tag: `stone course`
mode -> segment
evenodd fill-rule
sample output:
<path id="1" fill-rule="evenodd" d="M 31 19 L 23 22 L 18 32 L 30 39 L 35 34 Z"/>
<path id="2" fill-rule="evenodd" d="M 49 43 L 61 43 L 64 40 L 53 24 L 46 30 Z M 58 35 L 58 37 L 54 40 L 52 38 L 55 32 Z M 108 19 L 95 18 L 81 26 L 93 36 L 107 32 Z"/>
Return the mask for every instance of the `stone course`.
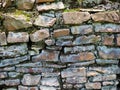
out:
<path id="1" fill-rule="evenodd" d="M 108 10 L 108 9 L 102 10 L 104 9 L 90 9 L 92 8 L 85 9 L 81 9 L 83 8 L 78 6 L 80 6 L 82 3 L 88 6 L 95 0 L 0 0 L 0 90 L 119 90 L 116 85 L 119 85 L 120 65 L 120 47 L 119 49 L 120 43 L 120 11 L 115 9 Z M 96 5 L 103 3 L 102 0 L 95 1 Z M 87 4 L 86 2 L 91 2 Z M 77 5 L 79 8 L 76 8 Z"/>

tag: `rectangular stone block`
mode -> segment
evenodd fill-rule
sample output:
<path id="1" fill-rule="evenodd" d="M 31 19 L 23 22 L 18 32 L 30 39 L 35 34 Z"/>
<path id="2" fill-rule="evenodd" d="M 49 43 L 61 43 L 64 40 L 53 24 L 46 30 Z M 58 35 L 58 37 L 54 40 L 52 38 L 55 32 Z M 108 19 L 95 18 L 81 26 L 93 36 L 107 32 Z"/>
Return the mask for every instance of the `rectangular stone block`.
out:
<path id="1" fill-rule="evenodd" d="M 91 82 L 85 84 L 86 89 L 101 89 L 101 83 L 100 82 L 90 83 Z"/>
<path id="2" fill-rule="evenodd" d="M 7 41 L 5 32 L 0 32 L 0 46 L 3 45 L 7 45 Z"/>
<path id="3" fill-rule="evenodd" d="M 90 14 L 87 12 L 80 12 L 74 11 L 76 12 L 64 12 L 63 15 L 64 24 L 80 24 L 84 22 L 89 20 L 90 18 Z"/>
<path id="4" fill-rule="evenodd" d="M 102 44 L 105 45 L 114 45 L 114 35 L 106 35 L 102 36 Z"/>
<path id="5" fill-rule="evenodd" d="M 8 80 L 5 80 L 5 85 L 8 86 L 16 86 L 20 84 L 20 80 L 18 79 L 12 79 Z"/>

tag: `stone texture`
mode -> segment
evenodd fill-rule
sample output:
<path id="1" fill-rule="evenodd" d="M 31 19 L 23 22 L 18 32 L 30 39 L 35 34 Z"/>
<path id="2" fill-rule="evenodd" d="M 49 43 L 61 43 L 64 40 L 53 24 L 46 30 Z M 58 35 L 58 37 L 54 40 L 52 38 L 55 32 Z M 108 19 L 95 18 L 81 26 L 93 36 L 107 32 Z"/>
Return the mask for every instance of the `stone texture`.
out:
<path id="1" fill-rule="evenodd" d="M 57 77 L 52 77 L 54 78 L 50 77 L 52 78 L 43 78 L 41 81 L 42 86 L 43 85 L 50 86 L 59 86 L 59 82 Z"/>
<path id="2" fill-rule="evenodd" d="M 29 87 L 29 89 L 27 90 L 39 90 L 38 87 Z"/>
<path id="3" fill-rule="evenodd" d="M 58 2 L 56 3 L 52 3 L 49 5 L 44 5 L 46 4 L 42 5 L 38 5 L 37 8 L 38 11 L 42 11 L 55 10 L 64 9 L 65 7 L 63 3 L 64 2 Z"/>
<path id="4" fill-rule="evenodd" d="M 91 52 L 82 52 L 78 54 L 65 55 L 61 55 L 60 58 L 62 62 L 76 62 L 85 61 L 94 60 L 95 58 L 94 54 Z"/>
<path id="5" fill-rule="evenodd" d="M 46 40 L 45 41 L 46 45 L 50 46 L 55 44 L 55 40 L 53 39 L 48 39 Z"/>
<path id="6" fill-rule="evenodd" d="M 102 24 L 104 25 L 100 24 L 96 24 L 94 25 L 95 27 L 95 32 L 106 32 L 110 33 L 108 32 L 115 33 L 120 32 L 120 25 L 114 24 Z"/>
<path id="7" fill-rule="evenodd" d="M 110 36 L 106 35 L 102 37 L 103 39 L 103 45 L 113 45 L 114 43 L 114 36 L 112 35 Z"/>
<path id="8" fill-rule="evenodd" d="M 40 60 L 47 61 L 58 61 L 58 59 L 59 51 L 50 51 L 42 50 L 42 51 L 39 55 L 35 56 L 32 57 L 32 60 L 35 61 L 42 61 Z"/>
<path id="9" fill-rule="evenodd" d="M 57 29 L 59 30 L 54 30 L 53 35 L 56 39 L 56 37 L 66 36 L 70 34 L 70 30 L 68 29 Z"/>
<path id="10" fill-rule="evenodd" d="M 95 83 L 86 83 L 85 85 L 86 89 L 101 89 L 101 83 L 97 82 Z"/>
<path id="11" fill-rule="evenodd" d="M 27 44 L 23 43 L 25 44 L 14 45 L 2 47 L 0 47 L 0 57 L 17 57 L 20 56 L 28 54 L 27 53 L 28 47 L 27 49 Z"/>
<path id="12" fill-rule="evenodd" d="M 7 7 L 11 6 L 12 2 L 12 0 L 2 0 L 1 2 L 2 4 L 0 5 L 4 8 L 8 8 Z"/>
<path id="13" fill-rule="evenodd" d="M 0 79 L 7 78 L 8 76 L 6 72 L 0 72 Z"/>
<path id="14" fill-rule="evenodd" d="M 95 71 L 87 71 L 87 77 L 96 76 L 101 74 Z"/>
<path id="15" fill-rule="evenodd" d="M 98 48 L 100 57 L 104 59 L 119 59 L 120 57 L 120 49 L 118 48 L 108 48 L 105 46 L 99 46 Z"/>
<path id="16" fill-rule="evenodd" d="M 103 75 L 102 78 L 104 81 L 109 80 L 116 80 L 117 78 L 115 74 L 111 75 L 113 74 L 109 75 Z"/>
<path id="17" fill-rule="evenodd" d="M 44 39 L 49 37 L 49 30 L 47 29 L 41 29 L 43 30 L 39 30 L 31 34 L 30 33 L 30 38 L 32 42 L 38 42 L 44 40 Z"/>
<path id="18" fill-rule="evenodd" d="M 114 85 L 114 82 L 112 81 L 104 81 L 103 84 L 105 86 L 110 85 Z"/>
<path id="19" fill-rule="evenodd" d="M 93 32 L 93 28 L 92 25 L 83 25 L 79 26 L 75 26 L 71 27 L 71 33 L 74 34 L 79 34 L 83 35 L 84 34 L 88 34 Z"/>
<path id="20" fill-rule="evenodd" d="M 13 33 L 15 32 L 10 32 L 8 33 L 7 42 L 10 43 L 14 43 L 27 42 L 29 41 L 29 36 L 27 32 L 21 32 Z"/>
<path id="21" fill-rule="evenodd" d="M 117 39 L 116 37 L 117 41 L 117 45 L 120 46 L 120 34 L 117 34 Z"/>
<path id="22" fill-rule="evenodd" d="M 62 40 L 58 39 L 56 42 L 56 46 L 72 46 L 73 44 L 74 43 L 70 40 Z"/>
<path id="23" fill-rule="evenodd" d="M 73 41 L 73 45 L 78 45 L 87 44 L 94 43 L 92 44 L 96 43 L 101 40 L 100 36 L 92 35 L 88 36 L 82 36 L 78 37 Z"/>
<path id="24" fill-rule="evenodd" d="M 22 85 L 18 86 L 18 90 L 28 90 L 28 87 L 24 86 L 20 86 Z"/>
<path id="25" fill-rule="evenodd" d="M 21 14 L 24 12 L 20 11 L 19 11 L 15 13 L 11 13 L 5 14 L 5 19 L 3 23 L 4 27 L 9 31 L 14 31 L 20 29 L 29 28 L 27 27 L 32 27 L 32 22 L 29 20 L 32 19 L 24 14 Z M 20 14 L 16 14 L 19 12 L 20 12 Z"/>
<path id="26" fill-rule="evenodd" d="M 34 75 L 26 74 L 23 76 L 22 83 L 24 85 L 38 85 L 40 81 L 41 77 L 40 75 Z"/>
<path id="27" fill-rule="evenodd" d="M 20 80 L 18 79 L 13 79 L 9 80 L 5 80 L 5 85 L 8 86 L 16 86 L 20 84 Z"/>
<path id="28" fill-rule="evenodd" d="M 80 24 L 84 22 L 89 20 L 90 18 L 90 14 L 87 12 L 64 12 L 63 15 L 64 24 Z"/>
<path id="29" fill-rule="evenodd" d="M 34 4 L 35 0 L 17 0 L 16 3 L 18 9 L 27 10 L 28 10 L 32 9 Z"/>
<path id="30" fill-rule="evenodd" d="M 54 87 L 44 86 L 40 86 L 40 90 L 58 90 Z"/>
<path id="31" fill-rule="evenodd" d="M 46 16 L 39 15 L 35 20 L 34 25 L 36 26 L 49 27 L 50 27 L 54 25 L 56 21 L 56 18 L 54 18 Z"/>
<path id="32" fill-rule="evenodd" d="M 62 78 L 65 78 L 79 76 L 84 76 L 82 77 L 86 76 L 86 68 L 85 67 L 82 67 L 78 68 L 70 68 L 64 69 L 61 73 Z"/>
<path id="33" fill-rule="evenodd" d="M 7 45 L 6 35 L 5 32 L 0 32 L 0 45 Z"/>
<path id="34" fill-rule="evenodd" d="M 14 72 L 10 72 L 9 71 L 8 76 L 12 78 L 16 78 L 16 77 L 20 76 L 20 73 Z"/>
<path id="35" fill-rule="evenodd" d="M 120 23 L 120 16 L 119 15 L 120 13 L 116 11 L 109 11 L 107 12 L 99 12 L 91 15 L 92 19 L 97 22 L 107 22 Z"/>
<path id="36" fill-rule="evenodd" d="M 17 90 L 17 88 L 5 88 L 7 89 L 2 89 L 5 90 Z"/>
<path id="37" fill-rule="evenodd" d="M 53 2 L 55 0 L 36 0 L 37 3 L 49 2 Z"/>

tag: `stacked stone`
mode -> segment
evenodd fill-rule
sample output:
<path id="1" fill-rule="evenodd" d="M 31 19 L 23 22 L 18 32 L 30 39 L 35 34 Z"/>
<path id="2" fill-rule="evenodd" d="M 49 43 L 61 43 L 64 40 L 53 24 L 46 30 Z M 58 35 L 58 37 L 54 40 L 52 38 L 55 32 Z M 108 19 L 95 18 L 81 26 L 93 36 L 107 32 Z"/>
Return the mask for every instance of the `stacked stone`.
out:
<path id="1" fill-rule="evenodd" d="M 120 69 L 118 65 L 120 57 L 120 47 L 119 49 L 120 43 L 120 12 L 116 10 L 117 11 L 106 11 L 98 12 L 97 10 L 93 11 L 83 11 L 69 10 L 65 11 L 66 7 L 60 0 L 57 1 L 53 0 L 0 0 L 1 10 L 0 15 L 0 88 L 3 90 L 98 90 L 96 89 L 103 90 L 117 90 L 117 84 L 119 83 L 117 79 L 117 74 L 120 74 Z"/>

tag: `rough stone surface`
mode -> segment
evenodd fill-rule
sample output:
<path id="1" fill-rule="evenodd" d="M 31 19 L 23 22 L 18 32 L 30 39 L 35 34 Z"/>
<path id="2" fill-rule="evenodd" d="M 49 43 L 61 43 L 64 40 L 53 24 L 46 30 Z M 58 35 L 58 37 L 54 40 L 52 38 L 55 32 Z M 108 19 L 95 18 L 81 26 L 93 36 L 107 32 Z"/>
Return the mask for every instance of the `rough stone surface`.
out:
<path id="1" fill-rule="evenodd" d="M 34 61 L 38 61 L 42 60 L 47 61 L 58 61 L 58 59 L 59 51 L 50 51 L 42 50 L 42 51 L 39 55 L 35 56 L 33 56 L 32 60 Z"/>
<path id="2" fill-rule="evenodd" d="M 29 36 L 27 32 L 20 32 L 18 33 L 10 32 L 8 33 L 7 42 L 10 43 L 15 43 L 24 42 L 28 42 L 29 40 Z"/>
<path id="3" fill-rule="evenodd" d="M 118 34 L 117 37 L 117 45 L 120 46 L 120 34 Z"/>
<path id="4" fill-rule="evenodd" d="M 20 14 L 17 15 L 16 13 L 10 13 L 5 15 L 5 19 L 3 23 L 4 27 L 9 31 L 14 31 L 20 29 L 29 28 L 27 27 L 32 27 L 32 22 L 28 20 L 31 18 L 26 16 L 23 14 L 18 15 Z"/>
<path id="5" fill-rule="evenodd" d="M 106 45 L 113 45 L 114 43 L 114 36 L 112 34 L 111 36 L 105 35 L 103 38 L 103 44 Z"/>
<path id="6" fill-rule="evenodd" d="M 8 86 L 16 86 L 20 84 L 20 80 L 18 79 L 13 79 L 9 80 L 5 80 L 5 85 Z"/>
<path id="7" fill-rule="evenodd" d="M 64 12 L 63 15 L 64 24 L 80 24 L 84 22 L 89 20 L 90 18 L 90 14 L 87 12 Z"/>
<path id="8" fill-rule="evenodd" d="M 49 5 L 41 5 L 37 6 L 37 10 L 39 11 L 43 11 L 54 10 L 64 9 L 65 7 L 63 3 L 64 2 L 56 2 L 58 3 L 53 3 Z"/>
<path id="9" fill-rule="evenodd" d="M 97 82 L 95 83 L 86 83 L 85 85 L 87 89 L 101 89 L 101 83 Z"/>
<path id="10" fill-rule="evenodd" d="M 36 42 L 41 41 L 48 37 L 49 37 L 49 30 L 47 29 L 41 29 L 43 30 L 39 30 L 31 34 L 30 33 L 30 38 L 32 42 Z"/>
<path id="11" fill-rule="evenodd" d="M 16 3 L 18 9 L 27 10 L 28 10 L 32 9 L 34 4 L 35 0 L 17 0 Z"/>
<path id="12" fill-rule="evenodd" d="M 43 16 L 39 15 L 36 19 L 34 23 L 34 25 L 39 26 L 46 27 L 50 27 L 54 25 L 56 21 L 56 18 L 49 17 L 47 16 Z"/>
<path id="13" fill-rule="evenodd" d="M 104 59 L 119 59 L 120 57 L 120 49 L 118 48 L 108 48 L 105 46 L 99 46 L 98 48 L 100 57 Z"/>
<path id="14" fill-rule="evenodd" d="M 0 79 L 5 78 L 9 77 L 8 76 L 6 72 L 0 72 Z"/>
<path id="15" fill-rule="evenodd" d="M 22 84 L 25 85 L 38 85 L 40 81 L 41 77 L 40 75 L 35 75 L 25 74 L 22 80 Z"/>
<path id="16" fill-rule="evenodd" d="M 93 28 L 92 25 L 83 25 L 79 26 L 75 26 L 71 27 L 71 30 L 72 34 L 79 34 L 83 35 L 84 34 L 88 34 L 93 32 Z"/>
<path id="17" fill-rule="evenodd" d="M 28 90 L 28 87 L 24 86 L 20 86 L 22 85 L 18 86 L 18 90 Z"/>
<path id="18" fill-rule="evenodd" d="M 37 3 L 49 2 L 53 2 L 55 0 L 36 0 Z"/>
<path id="19" fill-rule="evenodd" d="M 68 29 L 57 29 L 59 30 L 54 30 L 53 35 L 56 39 L 56 37 L 66 36 L 70 34 L 70 30 Z"/>
<path id="20" fill-rule="evenodd" d="M 5 32 L 0 32 L 0 45 L 7 45 L 6 35 Z"/>
<path id="21" fill-rule="evenodd" d="M 91 16 L 94 21 L 99 22 L 109 22 L 120 23 L 120 19 L 119 12 L 114 11 L 110 11 L 108 12 L 100 12 L 96 13 Z"/>
<path id="22" fill-rule="evenodd" d="M 40 86 L 40 90 L 56 90 L 56 88 L 54 87 L 42 86 Z"/>

